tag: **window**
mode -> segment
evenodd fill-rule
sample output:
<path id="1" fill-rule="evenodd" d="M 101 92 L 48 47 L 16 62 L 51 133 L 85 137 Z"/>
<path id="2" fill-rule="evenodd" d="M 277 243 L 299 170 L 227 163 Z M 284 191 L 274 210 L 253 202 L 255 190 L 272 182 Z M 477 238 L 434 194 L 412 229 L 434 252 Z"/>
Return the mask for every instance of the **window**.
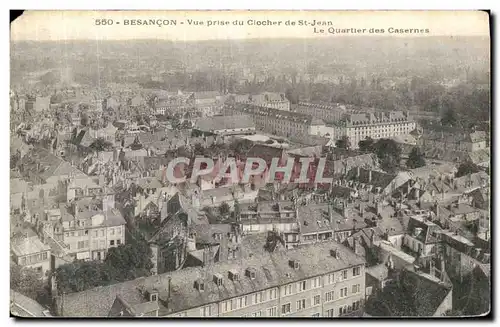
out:
<path id="1" fill-rule="evenodd" d="M 26 257 L 21 257 L 21 264 L 24 265 L 26 264 Z"/>
<path id="2" fill-rule="evenodd" d="M 42 259 L 45 260 L 47 259 L 48 255 L 47 251 L 46 253 L 45 251 L 42 255 Z"/>
<path id="3" fill-rule="evenodd" d="M 277 307 L 273 307 L 268 309 L 267 310 L 267 316 L 269 317 L 273 317 L 277 316 Z"/>
<path id="4" fill-rule="evenodd" d="M 73 237 L 75 234 L 76 233 L 72 232 L 69 234 Z"/>
<path id="5" fill-rule="evenodd" d="M 110 240 L 110 246 L 113 246 L 114 244 L 114 240 Z"/>
<path id="6" fill-rule="evenodd" d="M 115 232 L 113 228 L 111 228 L 110 231 L 110 235 L 114 235 L 114 231 Z"/>
<path id="7" fill-rule="evenodd" d="M 329 274 L 327 278 L 328 282 L 327 281 L 328 285 L 329 285 L 334 283 L 335 281 L 334 276 L 335 278 L 335 274 L 334 273 L 330 273 L 332 274 Z"/>
<path id="8" fill-rule="evenodd" d="M 260 311 L 259 311 L 252 313 L 252 315 L 250 316 L 255 317 L 260 317 L 262 316 L 262 312 Z"/>
<path id="9" fill-rule="evenodd" d="M 277 291 L 276 289 L 272 289 L 270 290 L 269 291 L 269 298 L 267 299 L 272 300 L 273 300 L 277 298 Z"/>
<path id="10" fill-rule="evenodd" d="M 352 285 L 352 292 L 353 294 L 361 292 L 360 291 L 360 284 L 354 284 L 356 285 Z"/>
<path id="11" fill-rule="evenodd" d="M 244 301 L 244 297 L 240 297 L 242 298 L 238 298 L 237 301 L 237 306 L 238 308 L 242 308 L 246 306 L 246 303 Z"/>
<path id="12" fill-rule="evenodd" d="M 223 312 L 228 312 L 233 310 L 232 301 L 230 300 L 223 302 L 222 311 Z"/>
<path id="13" fill-rule="evenodd" d="M 120 245 L 121 244 L 121 240 L 119 238 L 117 241 L 117 245 Z"/>
<path id="14" fill-rule="evenodd" d="M 344 306 L 339 307 L 339 315 L 342 315 L 347 313 L 347 305 L 342 305 Z"/>
<path id="15" fill-rule="evenodd" d="M 93 237 L 98 237 L 98 232 L 96 229 L 93 234 L 95 236 Z"/>
<path id="16" fill-rule="evenodd" d="M 211 310 L 211 306 L 205 306 L 200 309 L 200 316 L 204 317 L 211 316 L 212 314 Z"/>
<path id="17" fill-rule="evenodd" d="M 251 300 L 249 296 L 247 296 L 249 295 L 245 296 L 245 307 L 251 305 Z"/>
<path id="18" fill-rule="evenodd" d="M 88 248 L 90 244 L 88 243 L 91 241 L 87 240 L 85 241 L 84 242 L 84 247 L 87 248 Z"/>
<path id="19" fill-rule="evenodd" d="M 262 298 L 261 293 L 255 293 L 255 295 L 254 293 L 252 297 L 253 301 L 253 304 L 257 304 L 261 302 L 262 302 Z"/>
<path id="20" fill-rule="evenodd" d="M 334 317 L 334 309 L 330 309 L 326 311 L 326 316 L 329 317 Z"/>
<path id="21" fill-rule="evenodd" d="M 330 291 L 330 292 L 325 293 L 325 302 L 330 302 L 334 300 L 334 291 Z"/>
<path id="22" fill-rule="evenodd" d="M 284 294 L 285 296 L 288 295 L 292 294 L 292 286 L 290 283 L 289 285 L 285 285 L 284 288 Z"/>
<path id="23" fill-rule="evenodd" d="M 319 313 L 315 313 L 310 316 L 312 317 L 320 317 L 320 313 L 318 312 Z"/>
<path id="24" fill-rule="evenodd" d="M 361 300 L 356 300 L 358 301 L 353 302 L 353 306 L 352 307 L 353 311 L 359 310 L 361 306 Z"/>
<path id="25" fill-rule="evenodd" d="M 319 305 L 320 303 L 320 299 L 321 299 L 320 295 L 317 295 L 313 297 L 313 306 Z"/>
<path id="26" fill-rule="evenodd" d="M 361 267 L 357 267 L 353 268 L 353 276 L 359 276 L 360 274 Z"/>
<path id="27" fill-rule="evenodd" d="M 297 301 L 297 310 L 301 310 L 305 309 L 306 305 L 306 300 L 304 299 L 300 299 L 302 300 Z"/>
<path id="28" fill-rule="evenodd" d="M 311 288 L 317 288 L 321 287 L 321 277 L 317 277 L 313 279 L 311 284 L 312 284 Z"/>
<path id="29" fill-rule="evenodd" d="M 289 303 L 282 305 L 282 311 L 281 309 L 282 314 L 289 314 L 291 311 L 291 304 Z"/>
<path id="30" fill-rule="evenodd" d="M 104 240 L 100 240 L 99 242 L 99 246 L 100 248 L 104 248 L 105 246 L 105 241 Z"/>
<path id="31" fill-rule="evenodd" d="M 101 231 L 101 236 L 102 238 L 105 234 L 105 230 L 103 228 Z"/>
<path id="32" fill-rule="evenodd" d="M 347 270 L 343 270 L 341 273 L 341 276 L 340 280 L 345 280 L 347 279 L 347 275 L 348 271 Z"/>
<path id="33" fill-rule="evenodd" d="M 121 233 L 121 227 L 117 228 L 117 234 L 120 235 Z"/>
<path id="34" fill-rule="evenodd" d="M 343 298 L 347 296 L 347 287 L 343 288 L 341 288 L 340 291 L 340 298 Z"/>
<path id="35" fill-rule="evenodd" d="M 80 249 L 84 248 L 84 241 L 78 241 L 77 246 L 78 249 Z"/>
<path id="36" fill-rule="evenodd" d="M 297 286 L 297 292 L 301 292 L 306 290 L 306 281 L 302 281 L 298 283 Z"/>

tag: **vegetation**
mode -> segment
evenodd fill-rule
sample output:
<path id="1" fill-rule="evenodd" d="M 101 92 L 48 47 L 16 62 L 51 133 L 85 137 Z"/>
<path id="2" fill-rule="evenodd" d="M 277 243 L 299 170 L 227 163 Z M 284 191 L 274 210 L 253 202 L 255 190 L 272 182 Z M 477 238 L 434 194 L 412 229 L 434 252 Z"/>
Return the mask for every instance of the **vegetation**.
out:
<path id="1" fill-rule="evenodd" d="M 416 148 L 413 148 L 409 155 L 409 157 L 406 163 L 407 167 L 411 169 L 418 168 L 424 166 L 425 166 L 426 163 L 424 157 L 419 148 L 415 147 Z"/>
<path id="2" fill-rule="evenodd" d="M 97 152 L 100 152 L 109 150 L 113 148 L 113 145 L 109 142 L 107 141 L 103 138 L 97 138 L 89 147 L 93 150 Z"/>
<path id="3" fill-rule="evenodd" d="M 393 140 L 389 139 L 379 139 L 373 146 L 374 151 L 377 156 L 379 160 L 380 165 L 382 169 L 390 173 L 395 172 L 399 166 L 401 159 L 401 149 L 397 143 Z"/>
<path id="4" fill-rule="evenodd" d="M 11 289 L 18 292 L 43 304 L 47 303 L 50 296 L 48 291 L 47 286 L 40 277 L 40 274 L 35 270 L 30 268 L 22 267 L 12 262 L 11 261 L 10 270 L 10 285 Z"/>
<path id="5" fill-rule="evenodd" d="M 444 113 L 441 119 L 441 124 L 444 126 L 448 126 L 452 127 L 456 125 L 457 123 L 457 118 L 455 113 L 453 109 L 452 108 L 448 108 Z"/>
<path id="6" fill-rule="evenodd" d="M 222 202 L 220 206 L 219 207 L 219 213 L 224 216 L 229 214 L 230 212 L 230 207 L 226 202 Z"/>
<path id="7" fill-rule="evenodd" d="M 460 177 L 465 176 L 470 174 L 479 172 L 481 170 L 478 166 L 471 162 L 465 162 L 459 165 L 456 175 L 456 177 Z"/>
<path id="8" fill-rule="evenodd" d="M 151 257 L 152 255 L 150 247 L 144 239 L 140 238 L 140 234 L 136 233 L 126 244 L 110 249 L 104 261 L 77 261 L 58 267 L 54 273 L 56 277 L 58 290 L 63 293 L 78 292 L 94 287 L 107 285 L 149 275 L 152 267 Z"/>
<path id="9" fill-rule="evenodd" d="M 359 150 L 363 152 L 373 152 L 374 140 L 370 137 L 368 137 L 364 140 L 359 141 L 358 146 L 359 146 Z"/>
<path id="10" fill-rule="evenodd" d="M 351 146 L 349 138 L 347 136 L 343 136 L 342 138 L 336 141 L 335 146 L 342 149 L 348 150 Z"/>

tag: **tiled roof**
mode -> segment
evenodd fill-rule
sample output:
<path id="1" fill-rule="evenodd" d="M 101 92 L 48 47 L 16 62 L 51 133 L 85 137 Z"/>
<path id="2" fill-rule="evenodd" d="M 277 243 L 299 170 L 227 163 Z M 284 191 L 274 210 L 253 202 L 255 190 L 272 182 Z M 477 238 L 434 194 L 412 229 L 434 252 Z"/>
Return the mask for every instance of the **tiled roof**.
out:
<path id="1" fill-rule="evenodd" d="M 202 118 L 198 119 L 196 123 L 195 128 L 202 131 L 214 131 L 230 129 L 255 128 L 255 124 L 251 117 L 247 115 L 233 115 L 231 116 L 218 116 Z"/>
<path id="2" fill-rule="evenodd" d="M 47 309 L 40 304 L 36 301 L 30 298 L 11 289 L 10 292 L 10 311 L 14 316 L 27 317 L 42 317 L 51 316 Z"/>
<path id="3" fill-rule="evenodd" d="M 132 306 L 147 301 L 141 293 L 141 289 L 146 290 L 156 289 L 159 294 L 159 316 L 160 316 L 259 291 L 272 287 L 290 283 L 354 266 L 364 264 L 364 260 L 342 245 L 334 242 L 325 242 L 318 244 L 302 246 L 291 250 L 269 253 L 265 252 L 261 255 L 255 255 L 250 258 L 238 259 L 234 261 L 222 262 L 207 266 L 182 269 L 177 271 L 98 288 L 78 293 L 67 294 L 59 301 L 62 308 L 61 316 L 86 317 L 107 316 L 110 309 L 118 294 Z M 228 278 L 229 270 L 236 270 L 240 272 L 241 280 L 234 282 Z M 245 275 L 245 268 L 255 268 L 256 278 L 252 280 Z M 203 280 L 205 284 L 204 292 L 199 291 L 193 286 L 196 280 Z M 213 281 L 213 277 L 216 272 L 222 276 L 222 286 L 217 286 Z M 300 264 L 298 269 L 290 268 L 289 260 L 299 260 Z M 335 249 L 339 252 L 338 260 L 330 255 L 330 251 Z M 171 283 L 170 288 L 172 293 L 168 294 L 168 281 L 170 277 Z"/>
<path id="4" fill-rule="evenodd" d="M 194 92 L 194 97 L 197 99 L 210 99 L 215 98 L 221 95 L 219 91 L 203 91 L 199 92 Z"/>
<path id="5" fill-rule="evenodd" d="M 24 237 L 14 240 L 11 245 L 12 250 L 17 256 L 21 256 L 38 253 L 50 250 L 49 246 L 41 242 L 38 236 L 33 236 L 29 237 Z"/>

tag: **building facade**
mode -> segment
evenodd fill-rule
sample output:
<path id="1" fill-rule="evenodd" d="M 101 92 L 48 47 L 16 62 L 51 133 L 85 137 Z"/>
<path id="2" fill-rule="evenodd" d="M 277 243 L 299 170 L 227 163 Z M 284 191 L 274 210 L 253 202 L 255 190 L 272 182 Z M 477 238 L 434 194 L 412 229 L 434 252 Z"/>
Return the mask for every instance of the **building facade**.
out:
<path id="1" fill-rule="evenodd" d="M 41 278 L 45 279 L 48 278 L 47 273 L 50 269 L 50 258 L 51 254 L 50 247 L 46 244 L 42 243 L 36 235 L 24 235 L 21 237 L 12 241 L 11 249 L 13 261 L 20 266 L 30 268 L 35 270 L 39 273 Z"/>
<path id="2" fill-rule="evenodd" d="M 337 122 L 341 121 L 346 114 L 347 110 L 345 106 L 341 105 L 330 105 L 318 104 L 306 102 L 299 102 L 298 105 L 293 108 L 294 112 L 311 115 L 314 117 L 322 120 L 329 123 L 332 122 Z"/>
<path id="3" fill-rule="evenodd" d="M 279 110 L 286 111 L 290 111 L 290 101 L 286 98 L 284 93 L 280 93 L 264 92 L 264 93 L 253 95 L 248 94 L 242 95 L 235 95 L 233 96 L 236 103 L 249 104 L 261 107 Z"/>
<path id="4" fill-rule="evenodd" d="M 359 141 L 364 140 L 367 138 L 377 139 L 394 137 L 400 135 L 408 134 L 416 128 L 416 123 L 410 115 L 399 111 L 386 113 L 382 112 L 378 113 L 362 113 L 350 114 L 343 120 L 338 128 L 340 132 L 336 134 L 338 138 L 344 137 L 348 137 L 352 148 L 359 148 Z"/>
<path id="5" fill-rule="evenodd" d="M 77 293 L 67 294 L 57 301 L 58 314 L 65 316 L 147 316 L 172 317 L 202 317 L 206 318 L 227 317 L 334 317 L 349 315 L 361 315 L 365 297 L 365 260 L 344 246 L 335 242 L 325 242 L 312 245 L 306 245 L 286 251 L 266 251 L 241 260 L 237 259 L 225 261 L 202 267 L 192 267 L 168 273 L 139 279 L 99 288 L 99 292 L 92 290 Z"/>
<path id="6" fill-rule="evenodd" d="M 313 131 L 316 135 L 319 126 L 318 121 L 313 119 L 311 115 L 307 115 L 283 110 L 273 109 L 248 104 L 236 103 L 234 104 L 226 104 L 224 109 L 225 115 L 248 115 L 254 120 L 256 128 L 265 132 L 279 136 L 299 138 L 309 136 Z"/>

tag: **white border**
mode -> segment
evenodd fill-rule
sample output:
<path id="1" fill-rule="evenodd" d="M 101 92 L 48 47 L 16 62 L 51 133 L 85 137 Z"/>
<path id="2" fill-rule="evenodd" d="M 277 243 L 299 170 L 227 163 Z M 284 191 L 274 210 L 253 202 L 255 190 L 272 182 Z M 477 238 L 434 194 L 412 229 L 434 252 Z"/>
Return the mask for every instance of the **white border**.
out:
<path id="1" fill-rule="evenodd" d="M 70 1 L 38 0 L 19 0 L 14 3 L 10 2 L 15 8 L 7 7 L 8 2 L 2 2 L 2 13 L 7 18 L 7 9 L 56 9 L 60 10 L 91 9 L 227 9 L 334 9 L 338 10 L 357 9 L 377 10 L 384 9 L 404 9 L 409 10 L 442 9 L 446 10 L 469 9 L 491 9 L 493 13 L 499 13 L 500 1 L 472 1 L 460 0 L 441 2 L 431 0 L 406 2 L 398 1 L 340 1 L 336 2 L 316 0 L 298 1 L 259 0 L 247 1 L 238 0 L 228 1 L 204 1 L 180 0 L 164 2 L 147 0 L 133 1 L 74 0 Z M 3 234 L 1 238 L 3 259 L 1 260 L 7 265 L 0 272 L 5 285 L 10 285 L 7 263 L 9 262 L 9 174 L 8 160 L 9 146 L 9 101 L 8 97 L 9 83 L 8 71 L 9 63 L 9 31 L 7 27 L 7 21 L 3 21 L 2 40 L 1 44 L 4 51 L 1 52 L 3 67 L 7 68 L 1 81 L 1 93 L 3 107 L 0 113 L 0 120 L 4 126 L 0 131 L 2 135 L 0 152 L 7 154 L 1 162 L 1 206 L 3 213 L 2 226 Z M 7 310 L 9 302 L 9 286 L 1 290 L 0 312 L 3 312 L 2 317 L 7 324 L 13 324 L 14 320 L 8 317 Z M 343 323 L 358 324 L 362 322 L 334 320 L 333 324 Z M 279 323 L 279 321 L 256 322 L 260 325 L 267 325 Z M 72 321 L 71 323 L 77 325 L 87 324 L 89 321 Z M 495 149 L 491 153 L 498 153 L 498 141 L 495 136 Z M 496 192 L 494 203 L 499 203 L 500 193 Z M 419 324 L 434 324 L 436 321 L 420 321 Z M 495 236 L 497 236 L 500 223 L 496 222 Z M 213 322 L 202 321 L 203 323 L 220 324 L 221 320 Z M 498 113 L 494 125 L 500 126 Z M 499 31 L 496 31 L 493 43 L 497 41 Z M 40 321 L 31 321 L 24 324 L 33 325 Z M 407 321 L 394 321 L 398 324 L 404 325 Z M 496 76 L 492 75 L 495 79 L 496 91 L 498 91 L 498 83 L 496 83 Z M 94 322 L 99 325 L 103 325 L 104 321 Z M 300 321 L 301 325 L 310 323 L 305 321 Z M 187 323 L 191 325 L 198 324 L 192 321 Z M 386 322 L 369 321 L 378 324 Z M 464 321 L 464 323 L 476 323 L 473 321 Z M 124 321 L 116 321 L 113 323 L 120 323 Z M 131 323 L 140 323 L 135 320 Z M 462 322 L 454 321 L 454 324 Z M 168 324 L 176 322 L 169 321 Z M 159 324 L 163 322 L 155 322 Z"/>

